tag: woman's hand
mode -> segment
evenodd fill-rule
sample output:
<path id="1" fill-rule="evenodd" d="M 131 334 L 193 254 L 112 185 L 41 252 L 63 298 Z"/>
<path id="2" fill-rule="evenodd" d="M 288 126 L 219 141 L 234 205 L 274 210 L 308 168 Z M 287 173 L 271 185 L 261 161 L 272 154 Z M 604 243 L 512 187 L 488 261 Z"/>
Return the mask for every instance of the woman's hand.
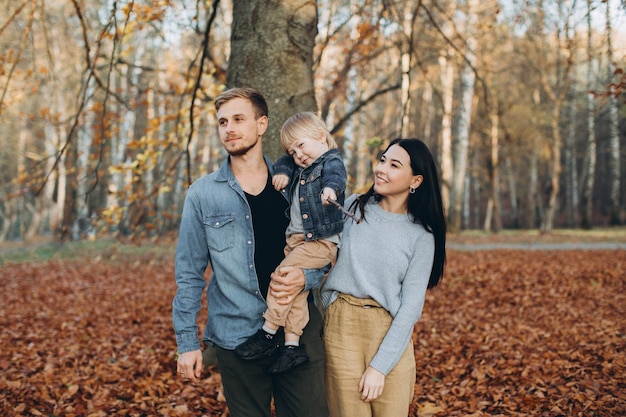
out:
<path id="1" fill-rule="evenodd" d="M 271 294 L 279 305 L 287 305 L 293 302 L 293 299 L 305 289 L 306 279 L 304 273 L 300 268 L 292 266 L 285 266 L 283 267 L 277 268 L 275 272 L 271 274 L 270 290 Z"/>
<path id="2" fill-rule="evenodd" d="M 361 394 L 361 400 L 365 402 L 370 402 L 376 400 L 382 395 L 384 386 L 385 375 L 369 365 L 363 374 L 359 382 L 359 391 Z"/>

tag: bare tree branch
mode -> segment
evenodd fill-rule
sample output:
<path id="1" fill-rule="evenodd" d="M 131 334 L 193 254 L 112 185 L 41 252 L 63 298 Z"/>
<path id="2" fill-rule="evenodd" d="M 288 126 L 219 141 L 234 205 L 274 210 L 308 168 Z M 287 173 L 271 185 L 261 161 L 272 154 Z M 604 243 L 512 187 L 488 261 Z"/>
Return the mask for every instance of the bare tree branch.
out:
<path id="1" fill-rule="evenodd" d="M 336 122 L 331 131 L 331 135 L 337 133 L 349 119 L 362 108 L 369 103 L 379 96 L 383 95 L 389 92 L 399 89 L 401 86 L 400 84 L 396 84 L 376 91 L 372 94 L 364 99 L 358 101 L 354 107 L 345 114 Z"/>
<path id="2" fill-rule="evenodd" d="M 189 150 L 195 129 L 194 128 L 194 107 L 198 92 L 201 88 L 201 83 L 204 71 L 204 64 L 206 59 L 210 56 L 209 49 L 209 37 L 211 28 L 216 16 L 218 7 L 220 0 L 213 0 L 212 12 L 207 22 L 207 25 L 204 32 L 204 36 L 202 44 L 202 55 L 200 61 L 199 68 L 191 99 L 189 115 L 190 128 L 187 142 L 185 147 L 187 179 L 190 185 L 192 181 L 191 174 L 191 156 Z"/>
<path id="3" fill-rule="evenodd" d="M 7 20 L 4 25 L 0 28 L 0 34 L 1 36 L 3 32 L 10 23 L 19 15 L 22 10 L 29 2 L 28 0 L 23 2 Z"/>
<path id="4" fill-rule="evenodd" d="M 0 114 L 2 114 L 2 109 L 5 97 L 8 90 L 11 79 L 14 72 L 17 66 L 20 61 L 21 54 L 23 50 L 29 34 L 32 24 L 34 20 L 35 12 L 35 7 L 34 3 L 30 14 L 28 23 L 24 29 L 21 40 L 20 45 L 16 58 L 11 66 L 7 77 L 7 81 L 2 91 L 0 98 Z M 20 10 L 24 7 L 26 3 L 25 3 L 17 10 Z M 12 20 L 15 16 L 15 15 L 11 17 Z M 2 30 L 7 26 L 5 25 Z"/>

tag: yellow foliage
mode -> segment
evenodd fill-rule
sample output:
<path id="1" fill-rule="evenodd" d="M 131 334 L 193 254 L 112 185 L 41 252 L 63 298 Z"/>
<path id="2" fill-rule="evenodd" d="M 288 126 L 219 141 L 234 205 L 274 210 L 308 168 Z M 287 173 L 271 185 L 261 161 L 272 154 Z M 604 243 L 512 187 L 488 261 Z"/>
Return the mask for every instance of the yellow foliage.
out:
<path id="1" fill-rule="evenodd" d="M 120 174 L 123 172 L 123 168 L 117 165 L 110 165 L 108 169 L 110 174 L 112 175 L 116 174 Z"/>

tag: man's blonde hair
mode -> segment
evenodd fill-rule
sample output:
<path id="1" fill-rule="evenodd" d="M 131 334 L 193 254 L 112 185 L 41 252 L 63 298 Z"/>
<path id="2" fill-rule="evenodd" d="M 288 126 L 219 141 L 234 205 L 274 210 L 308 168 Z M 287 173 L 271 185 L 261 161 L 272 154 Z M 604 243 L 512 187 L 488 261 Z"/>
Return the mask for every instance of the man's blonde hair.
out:
<path id="1" fill-rule="evenodd" d="M 287 119 L 281 128 L 280 139 L 281 147 L 287 152 L 292 144 L 302 137 L 313 138 L 317 139 L 324 135 L 329 149 L 333 149 L 338 147 L 325 122 L 313 112 L 302 112 L 294 115 Z"/>

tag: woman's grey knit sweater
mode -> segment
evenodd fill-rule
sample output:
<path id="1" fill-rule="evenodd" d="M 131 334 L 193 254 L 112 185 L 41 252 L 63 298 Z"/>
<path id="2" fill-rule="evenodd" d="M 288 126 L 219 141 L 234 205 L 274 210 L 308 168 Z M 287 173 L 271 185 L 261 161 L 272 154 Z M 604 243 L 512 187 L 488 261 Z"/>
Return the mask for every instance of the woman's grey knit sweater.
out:
<path id="1" fill-rule="evenodd" d="M 372 198 L 365 207 L 366 219 L 359 224 L 349 218 L 345 221 L 341 246 L 336 264 L 327 278 L 321 289 L 321 298 L 325 309 L 335 300 L 339 293 L 349 294 L 358 298 L 372 298 L 391 314 L 393 321 L 375 356 L 370 363 L 372 367 L 387 375 L 399 360 L 412 336 L 414 325 L 420 319 L 434 256 L 434 237 L 419 224 L 413 223 L 408 214 L 396 214 L 385 211 Z M 346 208 L 350 205 L 357 195 L 352 195 L 346 202 Z"/>

